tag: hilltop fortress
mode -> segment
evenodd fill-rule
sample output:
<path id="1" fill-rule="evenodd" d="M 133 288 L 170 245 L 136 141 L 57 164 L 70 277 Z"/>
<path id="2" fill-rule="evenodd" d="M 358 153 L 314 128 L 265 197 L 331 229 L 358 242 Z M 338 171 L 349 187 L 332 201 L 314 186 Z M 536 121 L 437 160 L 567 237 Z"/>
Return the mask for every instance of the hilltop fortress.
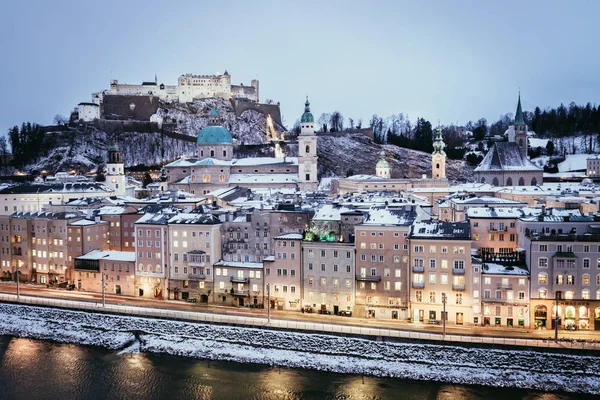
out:
<path id="1" fill-rule="evenodd" d="M 184 74 L 179 77 L 176 85 L 165 85 L 164 83 L 158 84 L 157 78 L 152 82 L 144 82 L 140 85 L 136 84 L 127 84 L 119 83 L 118 80 L 110 80 L 110 90 L 94 94 L 94 102 L 98 104 L 102 102 L 102 98 L 104 94 L 115 95 L 146 95 L 157 96 L 161 101 L 189 102 L 205 98 L 241 99 L 259 103 L 259 82 L 255 79 L 252 80 L 250 86 L 246 86 L 242 83 L 235 85 L 231 85 L 231 76 L 226 70 L 223 74 L 207 75 L 202 75 Z"/>

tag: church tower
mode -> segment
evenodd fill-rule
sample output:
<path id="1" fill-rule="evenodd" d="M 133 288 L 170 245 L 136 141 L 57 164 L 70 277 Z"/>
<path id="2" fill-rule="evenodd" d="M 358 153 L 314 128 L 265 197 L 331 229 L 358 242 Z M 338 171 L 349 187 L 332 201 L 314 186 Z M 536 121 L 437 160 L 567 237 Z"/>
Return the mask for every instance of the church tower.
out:
<path id="1" fill-rule="evenodd" d="M 120 149 L 114 141 L 108 149 L 108 159 L 105 178 L 105 185 L 113 190 L 115 195 L 122 196 L 126 194 L 126 179 L 124 171 L 124 165 L 121 158 Z"/>
<path id="2" fill-rule="evenodd" d="M 318 162 L 317 153 L 317 139 L 314 128 L 314 118 L 310 110 L 310 104 L 307 96 L 305 104 L 305 110 L 301 117 L 300 123 L 301 131 L 298 140 L 299 149 L 298 166 L 299 177 L 298 182 L 299 189 L 303 191 L 312 191 L 316 190 L 318 186 L 317 173 L 317 166 Z"/>
<path id="3" fill-rule="evenodd" d="M 519 95 L 517 109 L 515 116 L 514 126 L 515 132 L 515 141 L 519 148 L 521 155 L 525 158 L 527 157 L 528 145 L 528 141 L 527 128 L 525 124 L 522 109 L 520 97 L 520 92 Z"/>
<path id="4" fill-rule="evenodd" d="M 445 143 L 443 142 L 441 126 L 436 129 L 436 134 L 435 139 L 433 145 L 434 150 L 432 154 L 432 178 L 436 179 L 439 178 L 446 178 L 446 154 L 443 149 L 445 148 Z"/>
<path id="5" fill-rule="evenodd" d="M 376 176 L 386 179 L 390 179 L 391 175 L 391 170 L 389 162 L 385 159 L 385 151 L 382 150 L 380 154 L 380 160 L 377 162 L 376 167 Z"/>

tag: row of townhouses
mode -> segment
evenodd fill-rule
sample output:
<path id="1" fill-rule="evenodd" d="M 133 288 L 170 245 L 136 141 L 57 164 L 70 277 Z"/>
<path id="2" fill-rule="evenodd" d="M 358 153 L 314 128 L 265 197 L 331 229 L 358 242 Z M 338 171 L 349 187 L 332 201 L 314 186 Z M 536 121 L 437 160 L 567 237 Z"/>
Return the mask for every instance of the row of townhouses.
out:
<path id="1" fill-rule="evenodd" d="M 556 320 L 562 328 L 600 329 L 600 217 L 571 208 L 530 208 L 521 204 L 476 204 L 463 210 L 465 221 L 431 220 L 430 210 L 417 204 L 400 202 L 386 205 L 324 204 L 314 212 L 282 205 L 268 209 L 252 208 L 241 211 L 229 211 L 212 203 L 186 212 L 175 206 L 149 205 L 138 208 L 126 204 L 103 206 L 87 211 L 20 212 L 0 217 L 0 251 L 2 279 L 19 281 L 54 286 L 74 285 L 77 291 L 101 292 L 103 283 L 108 293 L 156 299 L 189 300 L 220 305 L 257 307 L 439 324 L 444 318 L 451 324 L 552 328 Z"/>

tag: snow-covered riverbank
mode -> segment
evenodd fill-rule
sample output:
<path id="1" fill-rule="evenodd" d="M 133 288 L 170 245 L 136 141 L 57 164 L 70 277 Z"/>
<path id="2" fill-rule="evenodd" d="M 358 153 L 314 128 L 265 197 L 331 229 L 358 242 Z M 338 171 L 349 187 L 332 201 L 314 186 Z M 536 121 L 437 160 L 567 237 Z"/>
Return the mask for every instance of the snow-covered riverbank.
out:
<path id="1" fill-rule="evenodd" d="M 559 390 L 600 394 L 600 357 L 580 356 L 541 352 L 471 348 L 452 346 L 374 341 L 344 337 L 194 323 L 110 315 L 6 304 L 0 304 L 0 334 L 70 343 L 101 346 L 111 349 L 135 349 L 144 352 L 155 352 L 183 356 L 349 373 L 496 386 L 526 388 L 541 390 Z"/>

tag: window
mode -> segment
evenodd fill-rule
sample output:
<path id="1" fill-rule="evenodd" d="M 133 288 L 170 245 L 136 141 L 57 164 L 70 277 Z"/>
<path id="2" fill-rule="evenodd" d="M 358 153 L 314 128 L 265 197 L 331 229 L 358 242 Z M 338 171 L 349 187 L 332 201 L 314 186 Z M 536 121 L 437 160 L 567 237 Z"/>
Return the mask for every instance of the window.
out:
<path id="1" fill-rule="evenodd" d="M 430 259 L 430 265 L 429 267 L 433 269 L 437 268 L 436 267 L 436 260 L 434 259 Z"/>
<path id="2" fill-rule="evenodd" d="M 538 267 L 541 268 L 547 268 L 548 266 L 548 259 L 544 257 L 540 257 L 539 259 L 538 257 Z"/>
<path id="3" fill-rule="evenodd" d="M 415 291 L 415 298 L 416 302 L 422 302 L 422 291 Z"/>
<path id="4" fill-rule="evenodd" d="M 436 292 L 430 292 L 429 295 L 429 302 L 431 303 L 435 303 L 436 301 Z"/>
<path id="5" fill-rule="evenodd" d="M 424 251 L 424 246 L 422 245 L 414 245 L 413 250 L 416 253 L 423 253 Z"/>
<path id="6" fill-rule="evenodd" d="M 436 284 L 437 282 L 437 277 L 436 273 L 430 273 L 429 276 L 429 284 Z"/>
<path id="7" fill-rule="evenodd" d="M 547 284 L 547 274 L 543 273 L 539 273 L 541 274 L 538 274 L 538 283 L 541 284 Z"/>

